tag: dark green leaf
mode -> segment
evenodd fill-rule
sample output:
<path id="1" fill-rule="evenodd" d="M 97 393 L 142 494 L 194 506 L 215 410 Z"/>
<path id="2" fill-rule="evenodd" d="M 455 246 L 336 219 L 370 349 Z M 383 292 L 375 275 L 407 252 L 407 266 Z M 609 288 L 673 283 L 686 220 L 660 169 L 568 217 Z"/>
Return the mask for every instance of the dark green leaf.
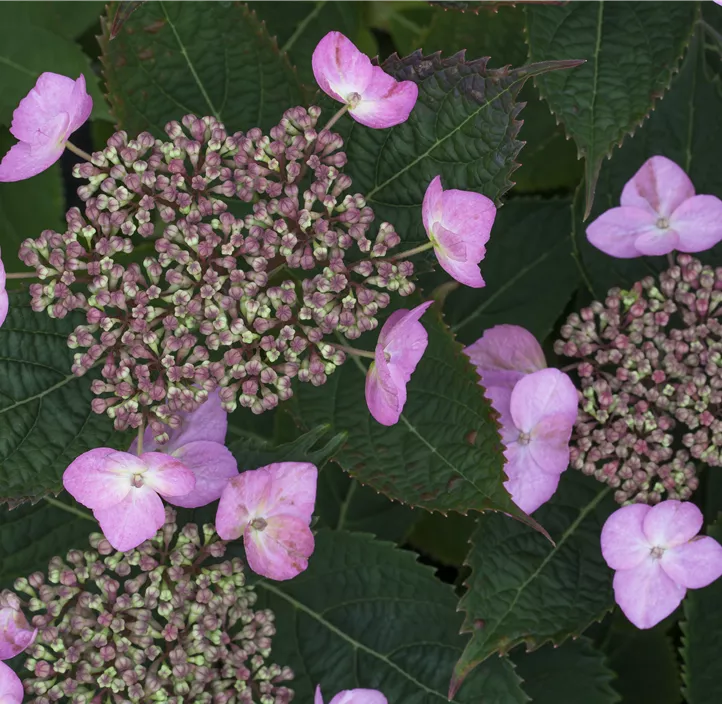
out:
<path id="1" fill-rule="evenodd" d="M 387 497 L 349 477 L 336 463 L 330 462 L 325 465 L 319 475 L 315 513 L 319 516 L 319 525 L 337 530 L 342 529 L 372 533 L 382 539 L 397 542 L 402 540 L 418 517 L 419 513 L 402 504 L 390 501 Z"/>
<path id="2" fill-rule="evenodd" d="M 587 63 L 574 71 L 540 76 L 537 81 L 540 92 L 576 142 L 580 155 L 586 159 L 586 214 L 591 210 L 598 174 L 604 157 L 644 120 L 668 86 L 689 41 L 697 12 L 697 4 L 693 2 L 599 2 L 574 2 L 556 6 L 527 5 L 527 30 L 531 61 L 586 59 Z"/>
<path id="3" fill-rule="evenodd" d="M 4 2 L 2 6 L 12 9 L 13 16 L 16 21 L 28 22 L 51 31 L 70 40 L 75 40 L 91 27 L 98 24 L 106 3 L 97 0 L 69 1 L 57 2 L 50 0 L 45 0 L 29 2 L 19 2 L 14 0 L 10 2 Z"/>
<path id="4" fill-rule="evenodd" d="M 347 432 L 348 441 L 333 458 L 352 476 L 395 500 L 437 511 L 460 511 L 494 509 L 519 514 L 503 486 L 503 459 L 500 441 L 488 402 L 477 384 L 478 376 L 436 310 L 432 308 L 424 315 L 423 322 L 429 334 L 429 344 L 407 388 L 408 398 L 399 422 L 391 427 L 381 426 L 371 417 L 364 402 L 365 368 L 356 356 L 351 358 L 320 387 L 300 383 L 297 389 L 298 411 L 301 422 L 310 426 L 328 422 L 335 432 Z M 415 297 L 404 305 L 410 308 L 418 303 Z"/>
<path id="5" fill-rule="evenodd" d="M 712 81 L 707 78 L 702 50 L 698 39 L 692 45 L 679 76 L 674 80 L 671 89 L 639 131 L 631 138 L 627 139 L 617 154 L 602 166 L 597 191 L 597 196 L 591 219 L 595 218 L 607 209 L 618 206 L 623 186 L 650 156 L 663 155 L 673 160 L 688 172 L 698 193 L 722 196 L 722 171 L 719 167 L 719 154 L 712 146 L 719 140 L 719 117 L 722 112 L 722 97 L 719 80 Z M 637 280 L 668 268 L 665 257 L 646 257 L 624 260 L 607 256 L 589 244 L 585 235 L 585 226 L 582 222 L 582 204 L 578 202 L 575 235 L 575 244 L 590 287 L 597 298 L 603 297 L 611 286 L 629 287 Z M 718 265 L 722 264 L 722 245 L 700 255 L 703 261 Z"/>
<path id="6" fill-rule="evenodd" d="M 614 675 L 607 663 L 603 653 L 596 649 L 588 638 L 583 637 L 576 640 L 568 641 L 558 648 L 547 645 L 529 654 L 518 650 L 512 654 L 512 660 L 516 666 L 518 673 L 524 681 L 522 687 L 534 704 L 614 704 L 622 700 L 611 685 Z"/>
<path id="7" fill-rule="evenodd" d="M 419 85 L 418 101 L 407 122 L 388 130 L 372 130 L 353 123 L 348 130 L 346 149 L 349 161 L 345 171 L 354 178 L 354 187 L 366 195 L 367 202 L 374 208 L 377 218 L 392 222 L 406 244 L 427 241 L 421 218 L 421 205 L 427 185 L 437 174 L 441 175 L 444 186 L 480 192 L 497 201 L 512 185 L 510 175 L 517 166 L 515 159 L 523 144 L 516 138 L 521 124 L 516 118 L 521 106 L 516 99 L 527 78 L 549 71 L 574 66 L 573 62 L 556 62 L 526 66 L 518 69 L 488 69 L 484 59 L 466 62 L 461 54 L 445 59 L 438 54 L 424 56 L 417 52 L 402 60 L 394 55 L 383 64 L 384 70 L 399 80 L 412 80 Z"/>
<path id="8" fill-rule="evenodd" d="M 466 613 L 463 630 L 474 634 L 455 670 L 455 681 L 460 683 L 473 668 L 496 652 L 505 653 L 523 641 L 531 648 L 537 648 L 549 640 L 558 645 L 570 636 L 579 634 L 613 606 L 612 573 L 602 558 L 599 539 L 604 520 L 616 506 L 611 497 L 611 490 L 573 470 L 567 470 L 554 497 L 534 514 L 534 518 L 547 529 L 556 545 L 517 521 L 513 521 L 502 515 L 487 514 L 480 517 L 467 560 L 472 572 L 467 582 L 468 589 L 458 607 Z"/>
<path id="9" fill-rule="evenodd" d="M 41 73 L 50 71 L 76 78 L 82 73 L 85 77 L 88 90 L 94 101 L 93 117 L 102 119 L 109 117 L 108 110 L 89 59 L 75 42 L 65 36 L 63 26 L 56 27 L 39 12 L 25 6 L 33 3 L 2 2 L 0 6 L 0 105 L 0 124 L 9 125 L 15 108 L 23 97 L 32 89 Z"/>
<path id="10" fill-rule="evenodd" d="M 685 621 L 682 625 L 683 643 L 681 650 L 684 663 L 683 677 L 685 698 L 688 704 L 716 704 L 722 700 L 722 681 L 719 668 L 722 660 L 722 611 L 719 606 L 722 602 L 722 580 L 718 580 L 707 587 L 699 590 L 690 590 L 684 602 Z M 718 518 L 708 531 L 708 535 L 722 542 L 722 518 Z"/>
<path id="11" fill-rule="evenodd" d="M 182 118 L 185 114 L 214 115 L 232 132 L 257 127 L 264 129 L 278 123 L 285 110 L 300 102 L 300 90 L 295 73 L 255 14 L 238 3 L 164 2 L 145 3 L 127 18 L 116 38 L 108 42 L 109 22 L 115 14 L 112 6 L 102 42 L 105 75 L 111 105 L 119 124 L 131 133 L 149 130 L 158 136 L 164 134 L 164 126 L 169 120 Z"/>
<path id="12" fill-rule="evenodd" d="M 38 504 L 26 505 L 10 510 L 5 507 L 0 508 L 0 588 L 11 588 L 14 580 L 38 570 L 46 573 L 49 560 L 56 555 L 64 556 L 69 549 L 76 548 L 83 549 L 87 547 L 89 533 L 98 532 L 98 527 L 94 520 L 88 520 L 41 500 Z"/>
<path id="13" fill-rule="evenodd" d="M 446 516 L 434 513 L 435 514 L 424 514 L 416 524 L 408 538 L 408 542 L 413 548 L 441 564 L 460 567 L 464 561 L 469 549 L 469 540 L 477 523 L 472 516 L 465 516 L 455 513 L 451 513 Z"/>
<path id="14" fill-rule="evenodd" d="M 75 458 L 84 452 L 99 447 L 126 447 L 131 443 L 126 435 L 114 431 L 112 422 L 104 415 L 97 415 L 91 411 L 91 381 L 99 375 L 97 369 L 80 378 L 74 376 L 71 371 L 73 353 L 66 345 L 67 335 L 84 320 L 83 314 L 73 314 L 62 320 L 53 320 L 30 309 L 27 293 L 11 294 L 9 316 L 0 330 L 0 502 L 10 499 L 14 502 L 52 492 L 57 493 L 62 489 L 62 473 Z"/>
<path id="15" fill-rule="evenodd" d="M 297 674 L 293 684 L 298 702 L 311 702 L 316 685 L 320 683 L 327 702 L 340 690 L 362 687 L 380 689 L 391 703 L 440 704 L 447 701 L 448 684 L 454 662 L 463 647 L 464 639 L 458 635 L 460 617 L 455 611 L 454 588 L 434 578 L 433 570 L 417 563 L 414 555 L 366 535 L 324 530 L 317 535 L 316 548 L 306 572 L 290 582 L 258 582 L 259 606 L 271 608 L 276 616 L 277 635 L 274 639 L 274 656 L 279 662 L 288 663 Z M 477 704 L 522 704 L 527 700 L 520 688 L 518 679 L 507 659 L 496 659 L 487 663 L 469 678 L 456 701 Z"/>
<path id="16" fill-rule="evenodd" d="M 499 212 L 481 269 L 487 285 L 480 290 L 461 286 L 450 294 L 445 305 L 449 324 L 462 341 L 468 344 L 479 338 L 485 329 L 501 323 L 521 325 L 543 340 L 549 333 L 579 284 L 580 278 L 578 269 L 572 257 L 570 235 L 572 220 L 570 200 L 540 200 L 525 198 L 511 199 Z"/>

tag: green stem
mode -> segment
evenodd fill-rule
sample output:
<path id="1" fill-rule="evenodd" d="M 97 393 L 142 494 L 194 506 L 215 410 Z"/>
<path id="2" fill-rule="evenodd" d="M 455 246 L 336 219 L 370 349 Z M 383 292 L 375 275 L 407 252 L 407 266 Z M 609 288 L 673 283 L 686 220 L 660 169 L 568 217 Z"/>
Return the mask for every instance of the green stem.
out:
<path id="1" fill-rule="evenodd" d="M 37 274 L 33 272 L 34 273 L 6 273 L 6 279 L 10 280 L 11 279 L 24 279 L 37 278 Z"/>
<path id="2" fill-rule="evenodd" d="M 323 128 L 324 130 L 328 130 L 349 110 L 349 106 L 350 105 L 346 104 L 334 114 L 329 121 Z"/>
<path id="3" fill-rule="evenodd" d="M 426 251 L 434 247 L 433 242 L 430 241 L 411 249 L 404 252 L 394 254 L 391 258 L 392 260 L 396 260 L 409 257 Z"/>
<path id="4" fill-rule="evenodd" d="M 70 151 L 88 162 L 92 162 L 92 156 L 83 150 L 79 148 L 69 141 L 66 141 L 65 147 Z"/>
<path id="5" fill-rule="evenodd" d="M 139 425 L 138 432 L 138 437 L 137 456 L 141 456 L 143 453 L 144 428 L 144 417 Z"/>
<path id="6" fill-rule="evenodd" d="M 46 502 L 53 506 L 84 519 L 91 521 L 95 523 L 95 519 L 89 514 L 74 507 L 68 505 L 56 499 L 45 496 L 44 498 Z"/>
<path id="7" fill-rule="evenodd" d="M 371 359 L 375 359 L 375 353 L 369 351 L 356 349 L 337 343 L 332 343 L 334 347 L 345 352 L 350 355 L 355 356 L 366 357 Z"/>

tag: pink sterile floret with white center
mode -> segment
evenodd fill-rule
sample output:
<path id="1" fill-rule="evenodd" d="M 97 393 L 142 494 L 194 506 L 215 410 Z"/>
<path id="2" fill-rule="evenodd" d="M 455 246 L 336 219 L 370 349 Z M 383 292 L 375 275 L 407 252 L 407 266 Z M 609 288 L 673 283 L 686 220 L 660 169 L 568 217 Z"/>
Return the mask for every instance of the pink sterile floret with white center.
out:
<path id="1" fill-rule="evenodd" d="M 9 300 L 6 288 L 6 274 L 3 262 L 1 257 L 2 253 L 0 249 L 0 326 L 2 326 L 6 319 L 9 307 Z"/>
<path id="2" fill-rule="evenodd" d="M 15 672 L 8 666 L 4 662 L 0 662 L 0 702 L 3 704 L 21 704 L 23 700 L 24 692 L 23 684 Z"/>
<path id="3" fill-rule="evenodd" d="M 5 156 L 0 164 L 0 181 L 17 181 L 29 178 L 45 170 L 59 159 L 71 134 L 89 118 L 93 104 L 92 99 L 87 92 L 83 74 L 76 80 L 57 74 L 47 72 L 40 75 L 35 86 L 21 102 L 14 112 L 10 131 L 18 141 Z"/>
<path id="4" fill-rule="evenodd" d="M 355 689 L 351 690 L 344 690 L 335 695 L 329 704 L 388 704 L 387 698 L 378 690 L 364 689 Z M 321 689 L 319 684 L 315 693 L 314 704 L 324 704 Z"/>
<path id="5" fill-rule="evenodd" d="M 168 442 L 161 445 L 157 443 L 150 428 L 146 429 L 144 436 L 144 448 L 146 452 L 158 451 L 174 457 L 183 463 L 195 475 L 195 486 L 191 492 L 184 496 L 165 497 L 167 501 L 174 505 L 187 508 L 201 507 L 219 499 L 229 479 L 238 475 L 237 461 L 225 445 L 228 422 L 228 414 L 223 410 L 219 392 L 217 390 L 208 395 L 208 400 L 191 413 L 180 412 L 181 422 L 179 427 L 170 431 Z M 137 452 L 137 438 L 131 445 L 130 452 Z"/>
<path id="6" fill-rule="evenodd" d="M 165 522 L 165 511 L 161 497 L 168 499 L 189 494 L 195 486 L 195 479 L 192 471 L 174 457 L 156 452 L 145 453 L 140 456 L 107 448 L 99 448 L 81 455 L 66 470 L 63 477 L 64 487 L 76 500 L 92 510 L 105 536 L 115 549 L 121 551 L 131 550 L 155 535 Z"/>
<path id="7" fill-rule="evenodd" d="M 444 190 L 441 183 L 441 179 L 438 175 L 431 182 L 426 191 L 422 206 L 422 218 L 425 229 L 434 247 L 434 251 L 441 266 L 448 274 L 461 283 L 471 287 L 478 288 L 486 286 L 478 265 L 486 255 L 486 247 L 496 215 L 496 208 L 492 200 L 479 193 L 454 189 Z"/>
<path id="8" fill-rule="evenodd" d="M 38 628 L 32 629 L 21 609 L 8 606 L 0 608 L 0 660 L 10 659 L 22 652 L 34 641 Z"/>
<path id="9" fill-rule="evenodd" d="M 412 81 L 397 81 L 378 66 L 374 66 L 366 55 L 361 52 L 349 39 L 339 32 L 331 31 L 323 38 L 315 48 L 312 58 L 312 66 L 315 78 L 321 89 L 329 96 L 350 106 L 348 112 L 357 122 L 372 128 L 388 128 L 406 121 L 416 102 L 418 95 L 418 86 Z"/>
<path id="10" fill-rule="evenodd" d="M 434 301 L 428 301 L 411 310 L 403 309 L 393 312 L 382 327 L 375 350 L 375 360 L 371 365 L 367 373 L 365 390 L 367 405 L 372 416 L 381 424 L 391 426 L 398 422 L 407 398 L 406 387 L 428 344 L 428 335 L 420 321 L 421 317 Z"/>
<path id="11" fill-rule="evenodd" d="M 254 572 L 274 580 L 289 580 L 305 570 L 315 545 L 310 525 L 315 504 L 318 469 L 310 463 L 282 462 L 243 472 L 228 482 L 221 496 L 216 517 L 216 530 L 223 540 L 236 540 L 242 536 L 249 566 Z"/>
<path id="12" fill-rule="evenodd" d="M 587 227 L 587 237 L 591 244 L 609 255 L 619 258 L 632 258 L 644 255 L 663 255 L 676 250 L 688 253 L 700 252 L 711 248 L 722 240 L 722 200 L 710 195 L 695 195 L 694 185 L 683 169 L 666 157 L 654 156 L 645 162 L 624 188 L 621 197 L 621 207 L 613 208 L 603 213 Z"/>
<path id="13" fill-rule="evenodd" d="M 620 508 L 607 519 L 601 534 L 601 549 L 608 566 L 616 571 L 614 578 L 615 600 L 630 621 L 640 629 L 651 628 L 669 615 L 679 606 L 688 588 L 702 588 L 722 576 L 722 546 L 714 539 L 706 536 L 696 537 L 703 525 L 702 512 L 693 503 L 668 500 L 654 506 L 635 504 Z"/>

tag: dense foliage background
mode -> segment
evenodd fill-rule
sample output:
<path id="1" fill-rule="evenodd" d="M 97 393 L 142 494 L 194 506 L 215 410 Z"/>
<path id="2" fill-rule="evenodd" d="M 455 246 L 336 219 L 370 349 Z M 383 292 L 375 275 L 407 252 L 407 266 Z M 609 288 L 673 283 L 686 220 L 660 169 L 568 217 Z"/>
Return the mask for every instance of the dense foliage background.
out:
<path id="1" fill-rule="evenodd" d="M 317 548 L 307 572 L 289 583 L 258 582 L 259 594 L 277 615 L 276 657 L 296 670 L 297 702 L 308 702 L 319 680 L 335 691 L 363 684 L 381 689 L 392 703 L 445 701 L 451 680 L 464 681 L 456 701 L 497 703 L 706 704 L 722 701 L 722 684 L 716 674 L 722 649 L 722 583 L 691 593 L 680 611 L 650 631 L 638 631 L 613 609 L 610 572 L 599 553 L 599 528 L 615 506 L 608 488 L 570 469 L 553 499 L 533 516 L 555 540 L 488 508 L 515 511 L 502 484 L 500 443 L 475 371 L 460 350 L 498 322 L 522 325 L 546 343 L 547 360 L 561 319 L 593 298 L 666 267 L 666 258 L 612 259 L 587 244 L 584 221 L 617 204 L 622 186 L 651 155 L 664 154 L 686 169 L 699 192 L 722 196 L 721 87 L 722 9 L 710 2 L 435 3 L 412 2 L 132 2 L 106 8 L 99 2 L 0 3 L 0 146 L 6 151 L 13 109 L 43 71 L 86 75 L 95 103 L 92 120 L 72 139 L 88 152 L 99 147 L 118 125 L 132 134 L 146 129 L 161 136 L 165 122 L 191 112 L 216 115 L 232 130 L 272 126 L 289 106 L 318 101 L 309 59 L 316 42 L 331 29 L 340 30 L 393 75 L 419 83 L 419 102 L 408 122 L 390 130 L 369 131 L 348 120 L 337 126 L 345 133 L 349 175 L 381 219 L 391 220 L 407 246 L 426 241 L 419 210 L 427 183 L 438 172 L 450 187 L 476 190 L 502 203 L 482 268 L 487 286 L 477 290 L 453 285 L 429 255 L 419 286 L 444 304 L 425 318 L 430 344 L 409 386 L 409 399 L 400 423 L 387 429 L 375 423 L 362 402 L 364 375 L 351 360 L 322 387 L 300 386 L 292 402 L 259 417 L 240 409 L 231 417 L 230 445 L 243 471 L 280 459 L 311 460 L 320 466 Z M 43 499 L 60 491 L 62 471 L 81 452 L 100 446 L 128 447 L 131 438 L 114 432 L 110 420 L 90 412 L 92 372 L 79 380 L 70 373 L 72 354 L 64 342 L 78 320 L 53 321 L 30 311 L 27 293 L 17 285 L 10 316 L 0 332 L 0 500 L 16 508 L 0 510 L 0 587 L 45 565 L 51 556 L 83 544 L 93 527 L 86 519 Z M 67 152 L 62 161 L 30 181 L 0 185 L 0 245 L 8 272 L 25 269 L 13 254 L 24 238 L 61 225 L 66 208 L 78 203 L 70 171 L 77 158 Z M 713 468 L 695 498 L 713 525 L 722 506 L 722 481 Z M 585 64 L 560 70 L 550 61 L 586 60 Z M 720 263 L 720 247 L 702 255 L 704 263 Z M 213 519 L 201 509 L 188 518 Z"/>

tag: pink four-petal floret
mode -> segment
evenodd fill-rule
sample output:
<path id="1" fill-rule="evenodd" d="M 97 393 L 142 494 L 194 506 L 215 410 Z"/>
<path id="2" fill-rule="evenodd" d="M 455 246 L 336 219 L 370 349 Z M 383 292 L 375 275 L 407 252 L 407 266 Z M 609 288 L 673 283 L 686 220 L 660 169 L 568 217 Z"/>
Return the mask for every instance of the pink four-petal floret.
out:
<path id="1" fill-rule="evenodd" d="M 335 695 L 329 704 L 389 704 L 386 698 L 379 690 L 363 689 L 355 689 L 351 690 L 344 690 Z M 318 685 L 315 693 L 314 704 L 324 704 L 320 685 Z"/>
<path id="2" fill-rule="evenodd" d="M 290 580 L 306 569 L 315 544 L 310 524 L 315 504 L 318 470 L 313 464 L 298 462 L 282 462 L 243 472 L 228 482 L 221 495 L 216 518 L 216 529 L 223 540 L 236 540 L 242 536 L 249 566 L 254 572 L 275 580 Z"/>
<path id="3" fill-rule="evenodd" d="M 372 128 L 388 128 L 406 121 L 416 102 L 418 95 L 418 86 L 412 81 L 397 81 L 378 66 L 374 66 L 366 55 L 361 52 L 349 39 L 339 32 L 333 31 L 324 36 L 315 48 L 312 58 L 312 66 L 315 78 L 321 89 L 332 98 L 349 105 L 349 115 L 358 122 Z"/>
<path id="4" fill-rule="evenodd" d="M 10 606 L 0 607 L 0 660 L 10 659 L 22 652 L 33 642 L 37 634 L 37 628 L 32 629 L 21 609 Z"/>
<path id="5" fill-rule="evenodd" d="M 702 588 L 722 576 L 722 546 L 710 536 L 695 537 L 702 528 L 703 518 L 701 511 L 692 503 L 668 500 L 654 506 L 635 504 L 620 508 L 607 519 L 601 534 L 602 553 L 609 567 L 615 570 L 614 583 L 615 600 L 630 621 L 640 629 L 651 628 L 669 615 L 679 606 L 688 588 Z"/>

